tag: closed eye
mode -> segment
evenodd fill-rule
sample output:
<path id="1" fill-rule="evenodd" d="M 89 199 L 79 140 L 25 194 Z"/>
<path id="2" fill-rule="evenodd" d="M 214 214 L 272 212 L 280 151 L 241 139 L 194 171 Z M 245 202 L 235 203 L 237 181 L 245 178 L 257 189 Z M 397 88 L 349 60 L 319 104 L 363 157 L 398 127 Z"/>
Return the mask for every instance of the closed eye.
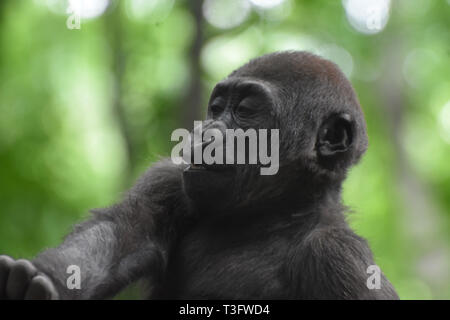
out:
<path id="1" fill-rule="evenodd" d="M 220 114 L 223 110 L 224 109 L 221 105 L 217 104 L 214 104 L 210 106 L 210 110 L 213 116 L 216 115 Z"/>
<path id="2" fill-rule="evenodd" d="M 252 115 L 256 112 L 255 108 L 252 107 L 245 104 L 240 104 L 237 108 L 237 110 L 236 111 L 239 116 L 243 116 L 243 117 L 247 116 L 251 116 Z"/>

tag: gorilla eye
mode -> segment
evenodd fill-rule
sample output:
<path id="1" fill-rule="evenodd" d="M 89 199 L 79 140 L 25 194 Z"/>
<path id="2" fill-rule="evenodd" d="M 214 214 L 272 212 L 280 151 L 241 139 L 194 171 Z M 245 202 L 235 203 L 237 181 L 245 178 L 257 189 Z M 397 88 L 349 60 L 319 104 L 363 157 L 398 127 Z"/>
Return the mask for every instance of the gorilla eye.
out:
<path id="1" fill-rule="evenodd" d="M 221 105 L 217 104 L 214 104 L 210 106 L 210 110 L 213 116 L 216 115 L 220 114 L 223 110 L 224 109 Z"/>
<path id="2" fill-rule="evenodd" d="M 244 117 L 253 115 L 255 112 L 254 108 L 251 107 L 251 106 L 244 104 L 240 104 L 237 108 L 236 112 L 237 112 L 239 116 L 243 116 Z"/>

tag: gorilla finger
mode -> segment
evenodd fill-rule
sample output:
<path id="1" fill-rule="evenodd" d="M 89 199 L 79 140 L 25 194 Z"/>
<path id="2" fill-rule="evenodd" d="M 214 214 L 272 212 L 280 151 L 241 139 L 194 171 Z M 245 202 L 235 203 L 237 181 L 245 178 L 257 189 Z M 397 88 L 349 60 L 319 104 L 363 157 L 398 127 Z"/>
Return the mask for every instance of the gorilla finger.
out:
<path id="1" fill-rule="evenodd" d="M 9 274 L 14 261 L 11 257 L 4 255 L 0 255 L 0 300 L 5 299 L 6 299 L 6 287 Z"/>
<path id="2" fill-rule="evenodd" d="M 58 298 L 58 294 L 53 284 L 49 278 L 43 275 L 39 275 L 35 277 L 31 281 L 24 299 L 28 300 L 54 300 Z"/>
<path id="3" fill-rule="evenodd" d="M 8 279 L 6 289 L 6 294 L 9 299 L 23 299 L 27 288 L 29 283 L 33 277 L 37 274 L 37 270 L 29 261 L 20 259 L 13 263 Z"/>

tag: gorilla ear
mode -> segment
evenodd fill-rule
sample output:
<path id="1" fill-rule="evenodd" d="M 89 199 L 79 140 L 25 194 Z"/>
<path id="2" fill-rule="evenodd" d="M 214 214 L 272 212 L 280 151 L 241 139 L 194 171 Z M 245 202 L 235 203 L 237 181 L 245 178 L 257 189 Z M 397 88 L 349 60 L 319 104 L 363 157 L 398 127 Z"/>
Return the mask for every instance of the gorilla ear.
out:
<path id="1" fill-rule="evenodd" d="M 337 154 L 347 152 L 353 143 L 353 122 L 351 116 L 345 113 L 341 113 L 333 116 L 326 120 L 322 125 L 319 131 L 317 143 L 317 150 L 320 155 L 326 157 L 331 157 Z"/>

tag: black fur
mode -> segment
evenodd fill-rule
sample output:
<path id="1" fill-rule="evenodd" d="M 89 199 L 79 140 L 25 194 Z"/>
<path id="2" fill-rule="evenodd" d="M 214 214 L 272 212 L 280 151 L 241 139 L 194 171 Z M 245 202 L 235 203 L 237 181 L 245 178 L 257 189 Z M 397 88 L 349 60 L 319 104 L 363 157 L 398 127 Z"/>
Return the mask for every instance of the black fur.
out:
<path id="1" fill-rule="evenodd" d="M 121 203 L 110 208 L 94 211 L 91 219 L 77 226 L 59 247 L 44 251 L 28 265 L 5 256 L 0 257 L 0 298 L 44 298 L 87 299 L 112 297 L 127 285 L 143 278 L 150 284 L 150 298 L 253 299 L 398 299 L 397 295 L 388 280 L 382 274 L 381 289 L 367 289 L 367 266 L 374 264 L 371 252 L 365 240 L 356 235 L 346 223 L 341 198 L 341 185 L 349 168 L 358 161 L 368 146 L 363 114 L 351 85 L 334 64 L 311 54 L 303 52 L 280 52 L 254 59 L 217 85 L 211 96 L 205 128 L 276 128 L 280 130 L 280 168 L 278 174 L 271 176 L 260 176 L 259 165 L 240 165 L 217 168 L 204 166 L 205 170 L 195 170 L 184 165 L 178 166 L 165 159 L 151 167 Z M 82 275 L 81 290 L 69 290 L 66 286 L 66 267 L 73 264 L 80 266 Z"/>

